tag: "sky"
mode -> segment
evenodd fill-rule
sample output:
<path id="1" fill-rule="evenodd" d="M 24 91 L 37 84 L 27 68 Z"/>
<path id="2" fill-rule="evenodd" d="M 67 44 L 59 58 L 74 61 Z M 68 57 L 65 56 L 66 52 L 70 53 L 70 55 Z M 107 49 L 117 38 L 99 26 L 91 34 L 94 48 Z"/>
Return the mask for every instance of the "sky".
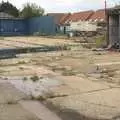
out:
<path id="1" fill-rule="evenodd" d="M 20 10 L 21 9 L 23 5 L 24 4 L 28 2 L 33 3 L 37 3 L 35 4 L 39 5 L 44 8 L 46 13 L 57 12 L 61 13 L 64 12 L 76 12 L 86 10 L 93 10 L 91 9 L 95 10 L 99 9 L 104 8 L 104 1 L 106 0 L 7 0 L 17 6 Z M 120 0 L 107 0 L 107 6 L 110 7 L 116 4 L 120 3 Z M 5 0 L 3 1 L 8 1 L 6 0 Z M 1 1 L 3 0 L 0 0 Z"/>

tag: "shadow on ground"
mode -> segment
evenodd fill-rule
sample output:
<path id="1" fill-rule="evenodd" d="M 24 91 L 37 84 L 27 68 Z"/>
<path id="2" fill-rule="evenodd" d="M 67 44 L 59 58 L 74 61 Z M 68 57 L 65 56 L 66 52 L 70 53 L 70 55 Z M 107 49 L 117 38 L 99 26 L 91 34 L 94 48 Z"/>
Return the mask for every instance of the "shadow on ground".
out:
<path id="1" fill-rule="evenodd" d="M 15 58 L 17 54 L 33 53 L 40 52 L 49 52 L 56 51 L 67 50 L 66 46 L 47 46 L 43 45 L 45 46 L 35 47 L 26 47 L 24 48 L 20 47 L 22 48 L 17 48 L 5 49 L 1 49 L 0 52 L 0 59 L 4 59 Z"/>
<path id="2" fill-rule="evenodd" d="M 72 109 L 62 109 L 58 106 L 53 105 L 52 103 L 46 102 L 45 103 L 45 104 L 49 109 L 57 114 L 61 119 L 62 120 L 102 120 L 100 119 L 99 119 L 87 117 L 83 115 Z"/>
<path id="3" fill-rule="evenodd" d="M 85 116 L 80 114 L 73 110 L 69 109 L 65 109 L 61 111 L 60 111 L 57 113 L 60 117 L 62 120 L 99 120 L 97 119 L 91 118 L 85 117 Z"/>

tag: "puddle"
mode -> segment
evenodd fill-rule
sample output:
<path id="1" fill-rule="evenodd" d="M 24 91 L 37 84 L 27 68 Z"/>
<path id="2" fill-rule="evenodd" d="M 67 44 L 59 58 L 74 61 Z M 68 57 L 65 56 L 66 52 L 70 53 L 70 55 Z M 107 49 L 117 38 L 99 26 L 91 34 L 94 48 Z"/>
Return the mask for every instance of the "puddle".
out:
<path id="1" fill-rule="evenodd" d="M 41 79 L 38 79 L 40 80 L 33 82 L 35 81 L 32 81 L 29 77 L 28 80 L 23 80 L 23 77 L 13 77 L 15 78 L 11 77 L 13 78 L 8 78 L 8 82 L 9 82 L 13 85 L 18 89 L 28 95 L 32 95 L 33 97 L 37 97 L 45 95 L 51 92 L 51 90 L 55 87 L 62 85 L 63 83 L 59 80 L 52 78 L 54 79 L 46 77 L 45 77 Z"/>

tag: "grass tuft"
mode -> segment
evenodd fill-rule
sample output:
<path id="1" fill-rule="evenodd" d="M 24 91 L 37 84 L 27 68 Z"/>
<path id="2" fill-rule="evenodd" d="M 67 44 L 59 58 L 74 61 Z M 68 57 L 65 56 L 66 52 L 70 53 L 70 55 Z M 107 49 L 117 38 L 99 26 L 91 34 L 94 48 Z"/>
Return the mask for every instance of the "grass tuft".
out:
<path id="1" fill-rule="evenodd" d="M 39 80 L 39 77 L 36 75 L 35 75 L 30 78 L 33 82 L 35 82 Z"/>

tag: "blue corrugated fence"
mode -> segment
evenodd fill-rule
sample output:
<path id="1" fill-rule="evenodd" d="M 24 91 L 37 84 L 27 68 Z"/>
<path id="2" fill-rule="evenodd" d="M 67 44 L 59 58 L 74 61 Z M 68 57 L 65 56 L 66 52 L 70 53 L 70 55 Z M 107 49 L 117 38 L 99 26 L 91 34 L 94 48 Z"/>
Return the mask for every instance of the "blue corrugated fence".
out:
<path id="1" fill-rule="evenodd" d="M 49 35 L 51 34 L 55 34 L 55 24 L 53 18 L 54 17 L 48 16 L 41 16 L 43 17 L 38 17 L 27 19 L 0 19 L 0 35 L 30 35 L 38 33 L 39 34 L 45 34 Z"/>

